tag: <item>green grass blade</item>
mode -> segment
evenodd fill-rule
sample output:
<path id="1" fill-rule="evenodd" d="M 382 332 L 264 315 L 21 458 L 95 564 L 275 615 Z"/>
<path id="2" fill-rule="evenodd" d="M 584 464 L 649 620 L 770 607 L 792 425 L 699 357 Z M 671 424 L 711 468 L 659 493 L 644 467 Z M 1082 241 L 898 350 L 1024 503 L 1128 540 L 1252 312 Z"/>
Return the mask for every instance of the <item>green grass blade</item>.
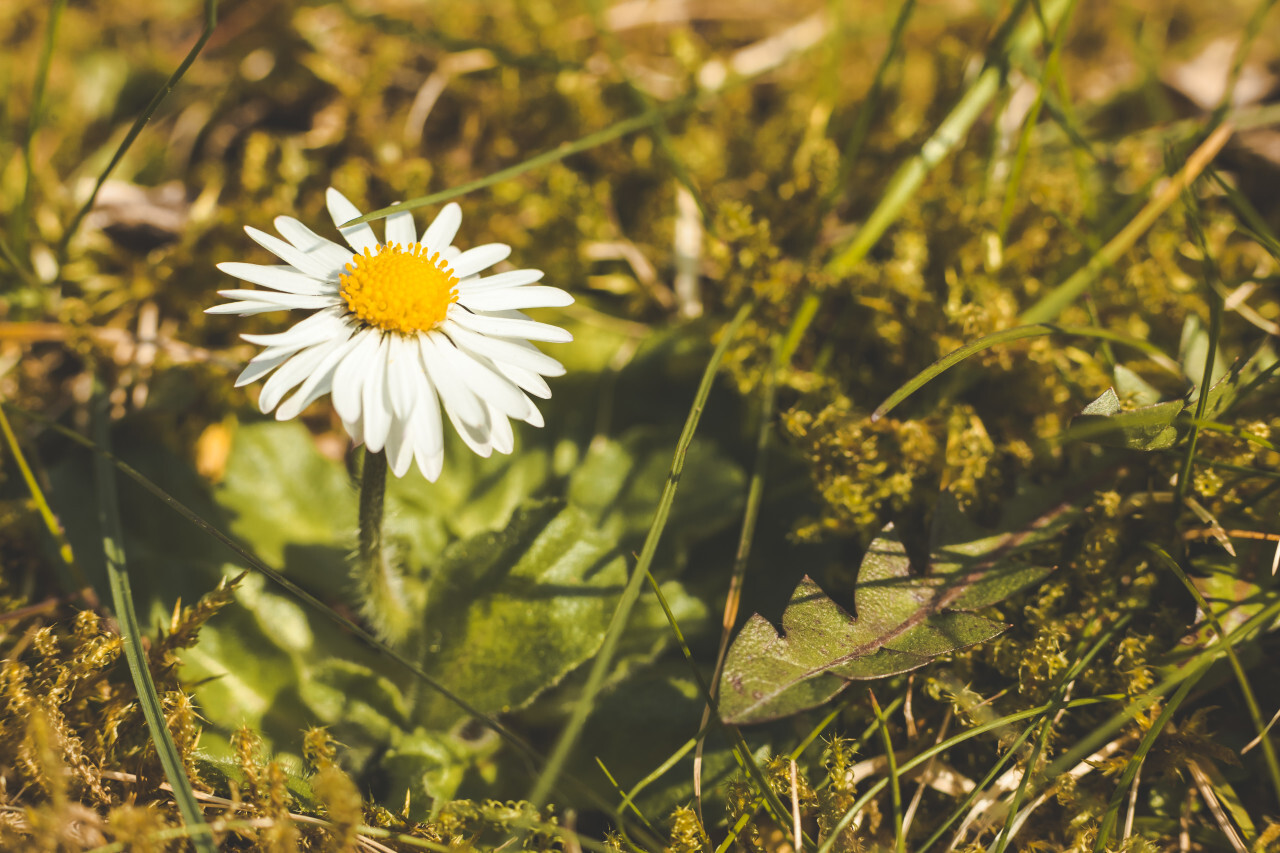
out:
<path id="1" fill-rule="evenodd" d="M 958 103 L 914 156 L 901 166 L 891 179 L 884 196 L 850 243 L 836 253 L 827 266 L 827 270 L 837 275 L 846 275 L 862 260 L 895 220 L 928 174 L 963 141 L 969 130 L 1001 88 L 1004 74 L 1002 61 L 989 63 Z M 1040 29 L 1040 21 L 1029 21 L 1020 26 L 998 50 L 997 55 L 1024 51 L 1036 38 Z M 1051 0 L 1044 8 L 1044 18 L 1050 26 L 1056 26 L 1067 5 L 1067 0 Z"/>
<path id="2" fill-rule="evenodd" d="M 898 853 L 905 853 L 905 839 L 903 835 L 903 807 L 899 777 L 899 771 L 886 716 L 880 707 L 873 692 L 868 690 L 873 712 L 878 722 L 886 755 L 888 780 L 890 788 L 894 834 L 894 850 Z"/>
<path id="3" fill-rule="evenodd" d="M 1162 350 L 1147 341 L 1109 330 L 1085 326 L 1069 326 L 1046 323 L 1039 323 L 1005 329 L 980 338 L 947 354 L 919 373 L 888 397 L 871 415 L 872 422 L 881 419 L 902 402 L 930 381 L 971 356 L 993 346 L 1033 337 L 1037 337 L 1056 333 L 1094 338 L 1119 343 L 1139 350 L 1166 362 L 1170 361 Z"/>
<path id="4" fill-rule="evenodd" d="M 1280 766 L 1268 730 L 1268 724 L 1264 721 L 1261 709 L 1243 666 L 1233 647 L 1227 640 L 1227 635 L 1213 609 L 1176 560 L 1163 549 L 1148 543 L 1147 548 L 1175 575 L 1192 596 L 1217 635 L 1239 685 L 1252 721 L 1260 740 L 1274 792 L 1280 800 Z"/>
<path id="5" fill-rule="evenodd" d="M 57 552 L 77 587 L 86 595 L 95 597 L 91 606 L 96 606 L 96 597 L 88 580 L 75 560 L 72 548 L 51 508 L 37 479 L 28 462 L 2 406 L 0 406 L 0 429 L 45 527 L 57 548 Z"/>
<path id="6" fill-rule="evenodd" d="M 1211 133 L 1186 160 L 1184 166 L 1100 251 L 1093 255 L 1085 265 L 1061 284 L 1054 288 L 1019 318 L 1024 323 L 1039 323 L 1051 321 L 1090 287 L 1104 269 L 1114 264 L 1172 204 L 1211 162 L 1233 133 L 1232 125 L 1224 124 Z"/>
<path id="7" fill-rule="evenodd" d="M 124 652 L 143 713 L 155 748 L 192 842 L 201 853 L 217 853 L 212 831 L 205 822 L 176 746 L 166 725 L 163 707 L 147 664 L 147 657 L 141 642 L 141 630 L 134 606 L 125 556 L 114 470 L 104 454 L 95 458 L 95 472 L 105 561 L 112 601 L 121 635 Z M 109 428 L 105 397 L 98 396 L 95 417 L 95 433 L 98 446 L 110 448 Z"/>
<path id="8" fill-rule="evenodd" d="M 889 45 L 877 68 L 868 92 L 859 105 L 857 117 L 845 141 L 840 157 L 840 164 L 836 179 L 830 186 L 824 195 L 821 203 L 823 212 L 828 211 L 841 191 L 869 133 L 872 121 L 876 114 L 883 95 L 885 78 L 889 69 L 901 53 L 906 26 L 915 10 L 916 0 L 904 0 L 895 19 L 889 38 Z"/>
<path id="9" fill-rule="evenodd" d="M 708 363 L 675 450 L 671 468 L 636 566 L 619 600 L 603 643 L 594 660 L 581 696 L 576 703 L 568 721 L 528 798 L 536 807 L 544 803 L 582 732 L 596 696 L 610 668 L 620 639 L 650 567 L 669 514 L 689 446 L 692 440 L 720 363 L 730 343 L 754 306 L 747 302 L 722 332 L 721 340 Z"/>
<path id="10" fill-rule="evenodd" d="M 1116 788 L 1097 833 L 1094 848 L 1095 853 L 1100 853 L 1108 848 L 1109 840 L 1127 791 L 1155 741 L 1191 690 L 1208 669 L 1206 667 L 1195 671 L 1180 684 L 1176 692 L 1165 705 L 1157 719 L 1145 732 L 1134 754 L 1127 763 L 1116 783 Z"/>
<path id="11" fill-rule="evenodd" d="M 1034 718 L 1045 713 L 1052 707 L 1052 703 L 1042 705 L 993 720 L 956 735 L 940 743 L 933 745 L 898 767 L 899 774 L 905 774 L 927 762 L 934 757 L 964 742 L 1015 723 Z M 816 853 L 829 853 L 856 815 L 890 783 L 886 777 L 870 785 L 831 829 L 827 839 L 817 848 Z M 1066 708 L 1086 707 L 1116 700 L 1117 696 L 1080 698 L 1066 704 Z"/>
<path id="12" fill-rule="evenodd" d="M 71 220 L 58 245 L 57 256 L 64 259 L 68 246 L 84 218 L 92 207 L 101 188 L 110 175 L 118 165 L 161 103 L 181 79 L 200 53 L 216 27 L 217 19 L 217 0 L 205 0 L 204 11 L 204 24 L 200 35 L 194 45 L 177 68 L 155 94 L 139 116 L 135 120 L 106 167 L 98 176 L 92 192 Z"/>
<path id="13" fill-rule="evenodd" d="M 34 157 L 33 152 L 34 140 L 43 112 L 45 91 L 60 19 L 67 0 L 54 0 L 49 9 L 45 35 L 32 92 L 32 102 L 23 146 L 24 178 L 22 193 L 12 226 L 12 236 L 15 247 L 20 251 L 25 247 L 31 208 L 32 187 L 34 176 Z"/>
<path id="14" fill-rule="evenodd" d="M 343 228 L 353 225 L 384 218 L 394 213 L 411 210 L 443 202 L 518 176 L 525 173 L 647 128 L 666 114 L 693 103 L 691 99 L 681 99 L 663 110 L 644 114 L 625 119 L 570 143 L 564 144 L 489 175 L 443 191 L 405 201 L 364 214 L 343 224 Z"/>
<path id="15" fill-rule="evenodd" d="M 1194 467 L 1195 452 L 1200 430 L 1200 422 L 1204 419 L 1214 375 L 1215 359 L 1221 335 L 1224 300 L 1220 290 L 1221 280 L 1208 243 L 1198 218 L 1198 209 L 1193 198 L 1187 193 L 1188 211 L 1187 220 L 1202 254 L 1202 263 L 1207 284 L 1205 297 L 1210 306 L 1210 318 L 1208 330 L 1208 345 L 1195 412 L 1186 442 L 1186 454 L 1178 478 L 1175 490 L 1175 509 L 1182 506 L 1189 489 Z M 1280 776 L 1276 777 L 1276 791 L 1280 796 Z"/>

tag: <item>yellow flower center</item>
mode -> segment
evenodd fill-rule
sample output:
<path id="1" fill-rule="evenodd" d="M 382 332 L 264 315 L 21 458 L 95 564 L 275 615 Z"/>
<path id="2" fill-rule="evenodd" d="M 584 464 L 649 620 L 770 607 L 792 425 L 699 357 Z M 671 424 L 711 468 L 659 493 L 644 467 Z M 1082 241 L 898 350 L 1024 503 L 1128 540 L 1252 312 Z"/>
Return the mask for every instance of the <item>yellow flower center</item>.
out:
<path id="1" fill-rule="evenodd" d="M 340 293 L 350 311 L 366 324 L 383 329 L 407 334 L 430 329 L 445 319 L 447 308 L 459 298 L 456 286 L 458 279 L 438 252 L 428 256 L 428 250 L 417 242 L 406 251 L 398 243 L 380 246 L 372 252 L 366 248 L 362 255 L 355 255 L 340 276 Z"/>

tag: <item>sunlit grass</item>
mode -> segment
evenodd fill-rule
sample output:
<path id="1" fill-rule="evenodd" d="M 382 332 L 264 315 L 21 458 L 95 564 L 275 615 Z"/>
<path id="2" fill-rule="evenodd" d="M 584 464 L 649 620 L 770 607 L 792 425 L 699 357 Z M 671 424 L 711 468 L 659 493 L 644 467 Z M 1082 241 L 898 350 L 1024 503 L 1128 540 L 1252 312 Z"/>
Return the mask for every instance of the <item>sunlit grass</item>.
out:
<path id="1" fill-rule="evenodd" d="M 0 398 L 3 402 L 0 779 L 8 793 L 0 844 L 113 850 L 142 845 L 319 850 L 328 842 L 389 850 L 524 847 L 597 850 L 1266 849 L 1280 838 L 1280 771 L 1268 727 L 1280 700 L 1268 668 L 1277 618 L 1275 393 L 1280 166 L 1265 146 L 1277 113 L 1266 101 L 1280 40 L 1270 3 L 1093 5 L 1063 0 L 965 8 L 908 1 L 871 13 L 841 4 L 486 3 L 445 9 L 396 3 L 238 6 L 141 0 L 126 7 L 56 3 L 0 11 L 0 78 L 9 85 L 0 137 Z M 387 543 L 409 618 L 392 621 L 351 579 L 357 458 L 325 398 L 290 425 L 264 421 L 233 375 L 250 351 L 235 334 L 284 328 L 276 314 L 234 325 L 202 313 L 228 284 L 213 265 L 242 257 L 240 225 L 316 215 L 331 184 L 376 218 L 467 196 L 466 243 L 505 242 L 579 301 L 544 317 L 575 332 L 542 430 L 522 429 L 511 457 L 472 458 L 454 441 L 438 484 L 412 474 L 387 490 Z M 797 698 L 770 723 L 737 727 L 721 721 L 726 655 L 752 612 L 776 625 L 803 575 L 851 610 L 861 564 L 892 524 L 918 572 L 947 557 L 937 530 L 956 506 L 979 528 L 1028 506 L 1031 492 L 1049 494 L 1076 519 L 1033 553 L 1049 576 L 980 613 L 1009 627 L 999 636 L 813 701 Z M 989 568 L 1021 533 L 1002 530 L 975 566 Z M 816 685 L 845 649 L 810 660 Z"/>

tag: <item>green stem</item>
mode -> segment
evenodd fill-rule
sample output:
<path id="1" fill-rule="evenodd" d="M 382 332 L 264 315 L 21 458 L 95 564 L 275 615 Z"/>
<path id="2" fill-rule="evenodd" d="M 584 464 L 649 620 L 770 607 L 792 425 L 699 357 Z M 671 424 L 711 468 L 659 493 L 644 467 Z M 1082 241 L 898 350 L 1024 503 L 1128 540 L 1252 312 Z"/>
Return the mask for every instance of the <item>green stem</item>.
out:
<path id="1" fill-rule="evenodd" d="M 418 608 L 410 601 L 401 579 L 388 558 L 383 535 L 383 523 L 387 468 L 386 453 L 365 451 L 359 505 L 359 580 L 363 586 L 365 615 L 375 624 L 386 639 L 402 647 L 410 639 L 419 620 L 414 615 Z"/>
<path id="2" fill-rule="evenodd" d="M 385 563 L 383 555 L 383 534 L 382 530 L 385 496 L 387 463 L 385 454 L 381 452 L 366 452 L 364 456 L 359 502 L 359 551 L 360 567 L 366 580 L 372 582 L 385 576 Z"/>

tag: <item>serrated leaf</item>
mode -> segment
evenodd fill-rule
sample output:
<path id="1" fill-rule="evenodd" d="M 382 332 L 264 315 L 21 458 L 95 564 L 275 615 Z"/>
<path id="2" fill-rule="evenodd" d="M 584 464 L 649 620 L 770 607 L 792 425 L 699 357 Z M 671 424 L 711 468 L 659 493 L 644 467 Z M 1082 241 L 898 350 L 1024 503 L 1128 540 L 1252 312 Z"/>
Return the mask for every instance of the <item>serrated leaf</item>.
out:
<path id="1" fill-rule="evenodd" d="M 757 613 L 749 619 L 729 650 L 720 686 L 720 711 L 726 722 L 736 724 L 767 721 L 819 705 L 843 690 L 850 681 L 885 677 L 918 668 L 938 656 L 992 638 L 1006 626 L 966 611 L 994 603 L 1042 578 L 1050 569 L 1022 561 L 1024 550 L 1052 538 L 1066 522 L 1071 507 L 1063 503 L 1021 528 L 935 546 L 931 562 L 934 570 L 927 574 L 912 573 L 908 553 L 892 524 L 886 527 L 864 555 L 855 592 L 855 618 L 832 600 L 808 576 L 799 584 L 782 616 L 781 632 Z M 939 530 L 958 530 L 964 526 L 954 518 Z"/>

